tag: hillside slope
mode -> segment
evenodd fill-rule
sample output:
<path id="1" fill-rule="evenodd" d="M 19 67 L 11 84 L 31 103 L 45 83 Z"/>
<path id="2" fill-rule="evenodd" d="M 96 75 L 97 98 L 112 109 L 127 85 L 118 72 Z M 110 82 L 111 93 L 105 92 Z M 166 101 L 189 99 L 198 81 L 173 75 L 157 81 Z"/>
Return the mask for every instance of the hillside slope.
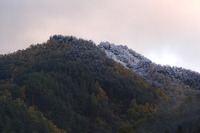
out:
<path id="1" fill-rule="evenodd" d="M 150 60 L 134 51 L 126 46 L 112 44 L 108 42 L 101 42 L 98 46 L 101 50 L 105 52 L 108 57 L 123 65 L 126 68 L 140 75 L 146 79 L 149 83 L 155 87 L 159 88 L 166 92 L 166 94 L 170 97 L 169 104 L 160 104 L 160 114 L 157 116 L 160 118 L 156 118 L 155 121 L 159 120 L 157 124 L 158 128 L 161 123 L 164 125 L 159 128 L 166 128 L 165 123 L 169 127 L 168 131 L 172 132 L 176 131 L 174 125 L 182 125 L 186 128 L 185 132 L 199 132 L 200 128 L 194 130 L 188 129 L 192 126 L 198 125 L 200 118 L 198 114 L 200 111 L 199 99 L 200 97 L 200 74 L 196 72 L 182 68 L 166 66 L 162 66 L 154 63 Z"/>
<path id="2" fill-rule="evenodd" d="M 25 50 L 20 50 L 14 53 L 7 55 L 0 56 L 0 103 L 7 98 L 12 106 L 8 109 L 13 110 L 7 116 L 8 121 L 4 122 L 3 119 L 0 119 L 4 126 L 0 126 L 0 131 L 5 132 L 8 130 L 14 132 L 24 132 L 19 129 L 36 128 L 35 132 L 40 132 L 44 133 L 34 122 L 41 123 L 41 125 L 46 123 L 46 128 L 47 132 L 88 133 L 110 133 L 123 132 L 127 130 L 132 132 L 136 131 L 140 131 L 143 124 L 151 120 L 156 113 L 158 108 L 157 104 L 162 101 L 166 101 L 167 97 L 164 92 L 153 87 L 140 76 L 125 68 L 121 65 L 108 58 L 105 53 L 100 50 L 93 42 L 75 38 L 76 37 L 68 37 L 56 35 L 49 39 L 46 43 L 42 44 L 32 45 Z M 13 118 L 14 113 L 13 112 L 15 103 L 18 107 L 18 101 L 24 111 L 20 113 L 21 115 L 16 115 L 16 123 L 23 121 L 20 123 L 26 123 L 22 118 L 30 109 L 33 113 L 33 121 L 28 125 L 21 125 L 21 127 L 12 127 L 12 123 L 8 120 Z M 4 110 L 0 112 L 1 116 L 7 113 L 7 109 Z M 35 116 L 36 112 L 42 116 L 41 120 Z"/>

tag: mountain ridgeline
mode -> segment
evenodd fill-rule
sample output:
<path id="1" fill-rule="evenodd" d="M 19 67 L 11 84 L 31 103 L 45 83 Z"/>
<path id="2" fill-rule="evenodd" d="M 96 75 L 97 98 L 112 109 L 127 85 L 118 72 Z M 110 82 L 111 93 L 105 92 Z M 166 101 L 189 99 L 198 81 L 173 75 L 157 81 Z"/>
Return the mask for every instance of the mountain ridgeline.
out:
<path id="1" fill-rule="evenodd" d="M 140 75 L 146 79 L 149 83 L 156 87 L 161 88 L 166 90 L 164 91 L 170 91 L 170 89 L 179 91 L 185 95 L 190 95 L 191 90 L 196 92 L 194 93 L 199 94 L 200 94 L 200 75 L 199 73 L 188 70 L 182 68 L 166 66 L 162 66 L 154 63 L 148 59 L 139 54 L 132 50 L 127 48 L 126 46 L 122 46 L 122 45 L 117 46 L 108 42 L 102 42 L 98 47 L 103 51 L 105 52 L 107 56 L 123 65 L 125 67 Z M 172 92 L 171 94 L 172 97 L 175 96 Z"/>
<path id="2" fill-rule="evenodd" d="M 199 73 L 188 70 L 182 68 L 166 66 L 162 66 L 154 63 L 150 60 L 132 50 L 127 48 L 126 46 L 110 44 L 109 42 L 102 42 L 98 47 L 104 51 L 108 57 L 112 58 L 112 59 L 133 71 L 144 77 L 152 84 L 153 84 L 158 87 L 163 88 L 164 88 L 164 82 L 166 81 L 160 81 L 158 80 L 163 80 L 162 77 L 167 77 L 171 79 L 171 84 L 168 85 L 170 85 L 178 83 L 179 84 L 184 84 L 184 88 L 191 88 L 196 90 L 200 90 L 200 75 Z"/>
<path id="3" fill-rule="evenodd" d="M 53 35 L 47 42 L 42 44 L 32 45 L 29 48 L 5 55 L 0 55 L 0 132 L 14 132 L 23 133 L 27 132 L 42 133 L 151 133 L 166 133 L 173 133 L 177 132 L 192 133 L 196 133 L 200 132 L 200 101 L 199 97 L 200 85 L 200 74 L 185 69 L 158 65 L 153 63 L 148 59 L 130 49 L 125 46 L 119 46 L 106 42 L 96 46 L 93 42 L 70 36 Z"/>

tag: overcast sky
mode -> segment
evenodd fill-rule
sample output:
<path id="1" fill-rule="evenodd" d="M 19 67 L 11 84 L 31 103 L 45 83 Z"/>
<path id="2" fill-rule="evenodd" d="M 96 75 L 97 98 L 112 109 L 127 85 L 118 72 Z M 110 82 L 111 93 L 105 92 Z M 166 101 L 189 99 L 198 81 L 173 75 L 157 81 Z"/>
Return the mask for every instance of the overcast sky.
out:
<path id="1" fill-rule="evenodd" d="M 3 54 L 26 48 L 30 45 L 40 43 L 47 41 L 50 36 L 55 34 L 70 35 L 89 40 L 93 40 L 97 44 L 102 41 L 108 41 L 112 43 L 126 45 L 139 53 L 149 58 L 156 63 L 165 64 L 187 68 L 200 72 L 200 0 L 0 0 L 0 53 Z"/>

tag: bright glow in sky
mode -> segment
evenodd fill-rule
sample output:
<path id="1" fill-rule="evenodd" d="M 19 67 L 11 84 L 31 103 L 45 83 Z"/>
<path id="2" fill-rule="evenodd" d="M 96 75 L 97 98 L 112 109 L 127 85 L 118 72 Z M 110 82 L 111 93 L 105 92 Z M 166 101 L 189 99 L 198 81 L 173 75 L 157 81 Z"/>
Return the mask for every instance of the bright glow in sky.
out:
<path id="1" fill-rule="evenodd" d="M 155 62 L 159 62 L 160 64 L 174 66 L 172 65 L 180 63 L 175 55 L 174 55 L 167 53 L 168 54 L 164 54 L 157 56 L 155 54 L 149 55 L 149 59 L 153 60 Z"/>
<path id="2" fill-rule="evenodd" d="M 0 25 L 0 52 L 2 54 L 15 51 L 19 49 L 23 49 L 27 47 L 31 44 L 41 43 L 46 41 L 50 36 L 55 34 L 70 35 L 85 39 L 92 40 L 97 43 L 101 41 L 108 41 L 112 43 L 126 45 L 141 54 L 149 58 L 154 62 L 162 64 L 166 64 L 188 68 L 200 72 L 200 43 L 200 0 L 146 0 L 148 1 L 137 0 L 59 0 L 0 0 L 0 16 L 1 20 Z"/>

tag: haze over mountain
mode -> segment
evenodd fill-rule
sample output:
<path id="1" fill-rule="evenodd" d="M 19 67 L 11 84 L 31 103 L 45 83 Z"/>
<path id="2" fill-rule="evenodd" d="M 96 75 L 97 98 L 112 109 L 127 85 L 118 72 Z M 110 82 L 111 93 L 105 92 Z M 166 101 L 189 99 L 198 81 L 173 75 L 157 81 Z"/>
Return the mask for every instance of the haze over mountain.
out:
<path id="1" fill-rule="evenodd" d="M 195 70 L 200 72 L 200 65 L 199 61 L 200 55 L 199 51 L 200 47 L 199 43 L 200 41 L 199 35 L 200 31 L 200 4 L 199 0 L 150 0 L 146 1 L 130 0 L 83 0 L 31 0 L 22 0 L 18 1 L 14 0 L 0 0 L 0 16 L 1 20 L 0 29 L 0 53 L 2 54 L 16 51 L 18 49 L 24 49 L 31 44 L 41 43 L 46 41 L 50 35 L 56 34 L 71 35 L 92 40 L 98 44 L 101 41 L 108 41 L 117 44 L 127 45 L 128 47 L 133 49 L 145 56 L 149 58 L 154 62 L 161 64 L 169 64 L 172 66 L 177 66 Z"/>
<path id="2" fill-rule="evenodd" d="M 70 36 L 55 35 L 50 37 L 48 41 L 42 44 L 32 45 L 28 48 L 24 50 L 19 50 L 10 54 L 0 56 L 0 127 L 0 132 L 13 132 L 22 133 L 26 132 L 45 133 L 103 133 L 144 133 L 148 132 L 157 133 L 177 133 L 200 133 L 200 101 L 199 84 L 200 74 L 192 71 L 180 68 L 161 66 L 153 63 L 148 59 L 125 46 L 120 46 L 104 42 L 97 46 L 93 41 L 89 41 Z"/>

